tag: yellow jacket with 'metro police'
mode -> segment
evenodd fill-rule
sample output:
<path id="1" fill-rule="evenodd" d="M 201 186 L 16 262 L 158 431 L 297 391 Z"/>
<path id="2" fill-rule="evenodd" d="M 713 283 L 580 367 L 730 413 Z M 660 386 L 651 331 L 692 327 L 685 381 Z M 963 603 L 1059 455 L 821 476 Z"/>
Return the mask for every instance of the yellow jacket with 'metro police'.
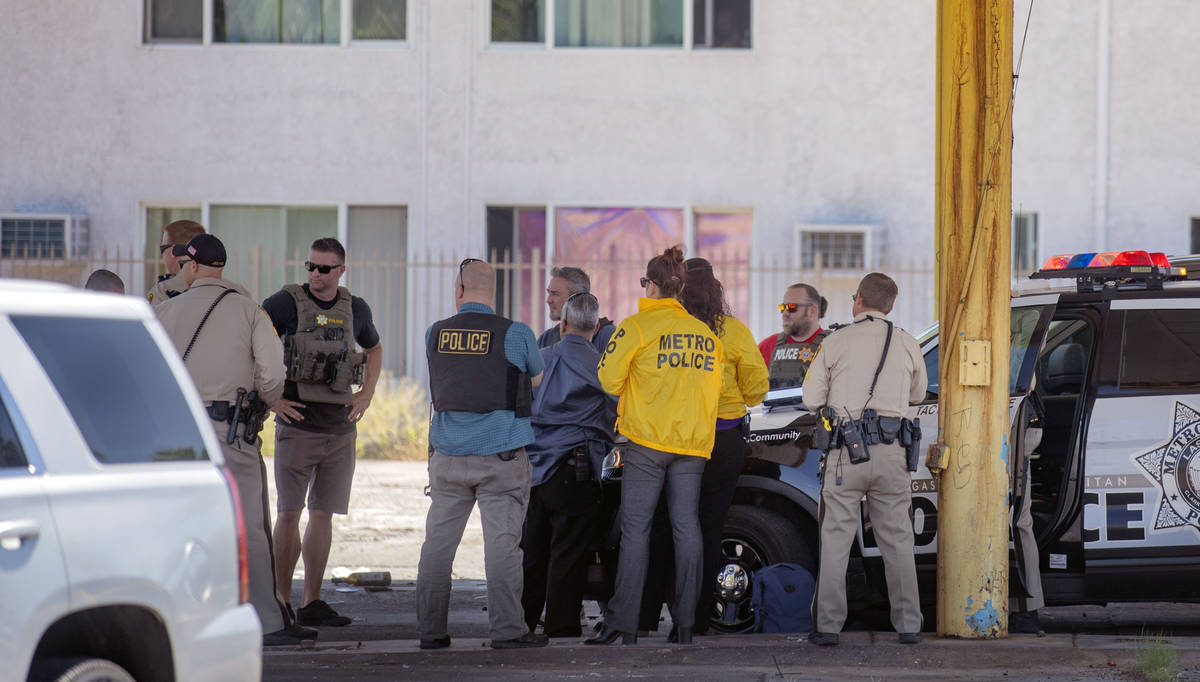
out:
<path id="1" fill-rule="evenodd" d="M 701 322 L 689 314 L 677 300 L 641 298 L 638 303 L 638 313 L 623 320 L 611 338 L 599 365 L 599 377 L 605 391 L 619 396 L 617 425 L 621 434 L 638 444 L 665 452 L 709 458 L 714 441 L 718 402 L 722 390 L 724 353 L 721 341 Z"/>

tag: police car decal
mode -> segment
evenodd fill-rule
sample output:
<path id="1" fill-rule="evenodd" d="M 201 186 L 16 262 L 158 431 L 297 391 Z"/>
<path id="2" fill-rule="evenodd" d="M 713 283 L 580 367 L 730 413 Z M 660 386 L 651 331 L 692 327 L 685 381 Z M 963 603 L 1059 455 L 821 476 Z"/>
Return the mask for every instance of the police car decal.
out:
<path id="1" fill-rule="evenodd" d="M 1133 456 L 1133 460 L 1152 477 L 1162 492 L 1154 524 L 1154 531 L 1189 526 L 1200 535 L 1200 412 L 1180 402 L 1176 402 L 1172 437 L 1167 443 L 1151 451 Z"/>

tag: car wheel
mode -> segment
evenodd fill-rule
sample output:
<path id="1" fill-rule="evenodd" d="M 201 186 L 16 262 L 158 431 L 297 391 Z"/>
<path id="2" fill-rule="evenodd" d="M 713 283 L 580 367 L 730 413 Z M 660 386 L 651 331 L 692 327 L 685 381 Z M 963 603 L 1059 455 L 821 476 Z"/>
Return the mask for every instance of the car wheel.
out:
<path id="1" fill-rule="evenodd" d="M 133 677 L 122 667 L 108 660 L 96 658 L 50 658 L 35 661 L 30 673 L 29 682 L 135 682 Z"/>
<path id="2" fill-rule="evenodd" d="M 754 616 L 751 606 L 751 586 L 755 570 L 776 563 L 796 563 L 815 573 L 816 565 L 812 543 L 796 525 L 782 515 L 769 509 L 744 505 L 735 505 L 730 508 L 722 536 L 722 551 L 724 564 L 718 572 L 711 617 L 711 629 L 725 633 L 748 632 L 753 629 Z"/>

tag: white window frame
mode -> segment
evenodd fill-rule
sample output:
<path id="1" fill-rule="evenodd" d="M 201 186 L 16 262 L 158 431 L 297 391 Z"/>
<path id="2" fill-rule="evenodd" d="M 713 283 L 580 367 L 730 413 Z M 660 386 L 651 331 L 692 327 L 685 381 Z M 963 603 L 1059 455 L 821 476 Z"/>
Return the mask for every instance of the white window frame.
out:
<path id="1" fill-rule="evenodd" d="M 869 271 L 875 268 L 876 258 L 874 236 L 879 227 L 872 224 L 828 224 L 813 223 L 795 225 L 793 244 L 793 261 L 799 265 L 804 264 L 803 235 L 807 233 L 832 233 L 861 234 L 863 238 L 862 268 L 829 268 L 830 271 L 845 272 Z M 814 258 L 814 270 L 819 261 Z"/>
<path id="2" fill-rule="evenodd" d="M 141 21 L 139 25 L 138 43 L 145 48 L 188 48 L 207 47 L 253 49 L 276 48 L 299 49 L 326 49 L 334 47 L 349 47 L 371 49 L 409 49 L 412 45 L 415 11 L 414 6 L 418 0 L 407 0 L 405 8 L 405 40 L 353 40 L 353 0 L 341 0 L 340 7 L 339 43 L 235 43 L 217 42 L 213 40 L 214 15 L 213 0 L 202 0 L 202 32 L 200 40 L 178 40 L 170 39 L 152 40 L 149 35 L 150 0 L 142 0 Z"/>
<path id="3" fill-rule="evenodd" d="M 678 46 L 657 45 L 640 47 L 555 46 L 555 10 L 556 0 L 543 0 L 544 4 L 543 20 L 544 39 L 542 43 L 530 42 L 496 42 L 491 40 L 492 4 L 491 0 L 485 0 L 482 15 L 483 44 L 489 49 L 504 50 L 528 50 L 533 49 L 575 51 L 589 51 L 597 53 L 650 52 L 659 52 L 674 53 L 693 50 L 693 38 L 692 34 L 693 12 L 692 0 L 682 0 L 682 44 Z M 753 22 L 756 15 L 756 5 L 759 0 L 751 0 L 751 50 L 755 43 L 753 39 L 754 31 Z M 702 48 L 699 52 L 711 52 L 710 48 Z M 741 49 L 733 52 L 746 52 L 749 50 Z M 646 4 L 647 12 L 650 4 Z"/>

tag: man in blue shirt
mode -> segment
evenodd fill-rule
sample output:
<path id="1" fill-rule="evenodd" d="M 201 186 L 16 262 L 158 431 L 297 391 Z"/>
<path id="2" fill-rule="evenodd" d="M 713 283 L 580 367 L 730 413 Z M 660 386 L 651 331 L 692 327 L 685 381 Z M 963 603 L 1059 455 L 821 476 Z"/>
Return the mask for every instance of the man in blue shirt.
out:
<path id="1" fill-rule="evenodd" d="M 450 646 L 447 624 L 453 559 L 471 511 L 478 502 L 482 519 L 491 647 L 497 649 L 546 646 L 547 637 L 530 632 L 524 621 L 521 601 L 523 573 L 520 540 L 530 488 L 531 466 L 524 448 L 534 440 L 530 417 L 533 387 L 539 385 L 544 367 L 530 327 L 494 314 L 495 272 L 488 264 L 475 258 L 462 261 L 455 283 L 457 315 L 433 324 L 426 333 L 433 415 L 429 436 L 431 448 L 429 471 L 431 504 L 418 568 L 417 605 L 421 649 L 437 649 Z"/>
<path id="2" fill-rule="evenodd" d="M 582 633 L 579 617 L 586 580 L 587 557 L 599 511 L 599 475 L 605 453 L 612 447 L 617 399 L 604 391 L 596 374 L 601 355 L 590 342 L 598 325 L 598 301 L 589 292 L 570 295 L 561 309 L 561 341 L 540 351 L 546 367 L 533 401 L 532 416 L 535 442 L 526 449 L 532 466 L 532 484 L 522 543 L 525 573 L 523 599 L 526 625 L 533 631 L 545 606 L 544 633 L 550 637 L 579 637 Z"/>

